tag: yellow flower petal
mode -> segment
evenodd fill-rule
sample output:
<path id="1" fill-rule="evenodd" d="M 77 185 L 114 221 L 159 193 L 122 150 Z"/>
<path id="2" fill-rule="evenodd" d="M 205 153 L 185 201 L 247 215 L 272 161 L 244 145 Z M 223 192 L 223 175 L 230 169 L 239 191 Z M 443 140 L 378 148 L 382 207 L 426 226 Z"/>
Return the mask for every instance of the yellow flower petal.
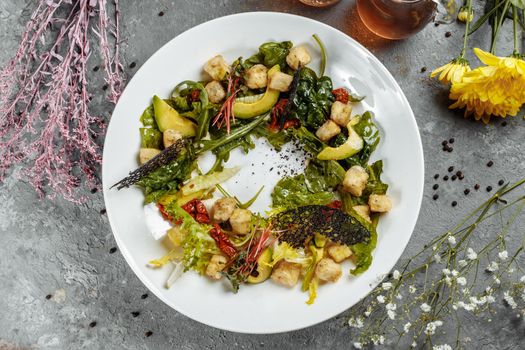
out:
<path id="1" fill-rule="evenodd" d="M 486 52 L 478 48 L 474 48 L 473 50 L 476 55 L 481 61 L 482 62 L 487 65 L 497 65 L 499 62 L 499 58 L 496 56 L 488 52 Z"/>

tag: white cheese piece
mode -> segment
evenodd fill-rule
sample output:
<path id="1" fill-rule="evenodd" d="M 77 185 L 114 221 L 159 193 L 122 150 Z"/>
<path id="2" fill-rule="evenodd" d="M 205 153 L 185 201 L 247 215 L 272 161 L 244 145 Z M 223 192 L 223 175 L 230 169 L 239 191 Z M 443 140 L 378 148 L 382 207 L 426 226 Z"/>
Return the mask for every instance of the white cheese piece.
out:
<path id="1" fill-rule="evenodd" d="M 155 240 L 161 239 L 166 235 L 166 231 L 170 229 L 172 225 L 168 221 L 164 219 L 160 211 L 155 203 L 151 203 L 143 207 L 144 211 L 146 224 L 152 235 Z"/>

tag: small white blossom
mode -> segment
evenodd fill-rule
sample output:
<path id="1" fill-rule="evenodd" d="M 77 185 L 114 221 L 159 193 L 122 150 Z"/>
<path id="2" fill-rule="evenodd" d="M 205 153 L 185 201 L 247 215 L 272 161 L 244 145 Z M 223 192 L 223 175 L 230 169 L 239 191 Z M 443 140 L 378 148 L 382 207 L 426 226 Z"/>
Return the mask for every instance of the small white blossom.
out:
<path id="1" fill-rule="evenodd" d="M 374 335 L 371 339 L 373 344 L 376 345 L 380 345 L 384 344 L 385 340 L 384 336 L 382 335 Z"/>
<path id="2" fill-rule="evenodd" d="M 354 342 L 353 344 L 354 348 L 358 349 L 362 349 L 362 344 L 359 342 Z"/>
<path id="3" fill-rule="evenodd" d="M 378 295 L 380 296 L 376 296 L 378 297 L 376 298 L 378 302 L 382 304 L 385 303 L 385 297 L 382 295 Z"/>
<path id="4" fill-rule="evenodd" d="M 387 303 L 389 304 L 385 304 L 387 305 L 385 306 L 387 310 L 390 310 L 395 311 L 397 309 L 397 305 L 393 303 Z"/>
<path id="5" fill-rule="evenodd" d="M 494 281 L 495 284 L 499 285 L 501 282 L 499 278 L 496 278 L 498 277 L 494 275 L 493 277 Z"/>
<path id="6" fill-rule="evenodd" d="M 409 293 L 414 294 L 417 290 L 415 286 L 411 285 L 409 287 Z"/>
<path id="7" fill-rule="evenodd" d="M 364 326 L 363 319 L 359 317 L 357 318 L 351 317 L 348 322 L 349 326 L 356 328 L 361 328 Z"/>
<path id="8" fill-rule="evenodd" d="M 399 280 L 399 279 L 401 276 L 400 272 L 398 270 L 394 270 L 393 273 L 393 277 L 395 280 Z"/>
<path id="9" fill-rule="evenodd" d="M 507 260 L 508 258 L 508 252 L 505 250 L 498 253 L 498 255 L 499 259 L 503 261 Z"/>
<path id="10" fill-rule="evenodd" d="M 402 300 L 403 298 L 403 297 L 401 293 L 397 293 L 396 298 L 398 300 Z"/>
<path id="11" fill-rule="evenodd" d="M 487 287 L 485 290 L 485 291 L 487 294 L 491 294 L 493 291 L 494 290 L 490 287 Z"/>
<path id="12" fill-rule="evenodd" d="M 445 283 L 449 286 L 451 286 L 452 282 L 452 279 L 451 278 L 447 276 L 446 278 L 445 276 Z"/>
<path id="13" fill-rule="evenodd" d="M 451 271 L 447 268 L 446 268 L 442 270 L 442 273 L 446 276 L 450 275 Z"/>
<path id="14" fill-rule="evenodd" d="M 499 268 L 499 266 L 497 262 L 493 261 L 487 266 L 486 271 L 490 272 L 494 272 L 498 270 Z"/>
<path id="15" fill-rule="evenodd" d="M 389 310 L 387 312 L 388 317 L 392 320 L 395 320 L 396 315 L 395 311 Z"/>
<path id="16" fill-rule="evenodd" d="M 453 303 L 452 306 L 453 309 L 456 310 L 458 309 L 458 304 L 457 303 Z"/>
<path id="17" fill-rule="evenodd" d="M 475 251 L 471 248 L 468 248 L 467 251 L 467 257 L 469 260 L 473 260 L 477 259 L 477 255 Z"/>
<path id="18" fill-rule="evenodd" d="M 370 306 L 368 306 L 366 311 L 364 313 L 365 317 L 369 317 L 372 312 L 372 307 Z"/>
<path id="19" fill-rule="evenodd" d="M 447 344 L 443 344 L 441 345 L 437 345 L 433 346 L 432 350 L 452 350 L 452 347 Z"/>
<path id="20" fill-rule="evenodd" d="M 463 260 L 459 260 L 458 262 L 458 266 L 462 268 L 463 267 L 467 266 L 468 262 L 467 264 L 467 261 L 462 259 Z"/>
<path id="21" fill-rule="evenodd" d="M 507 271 L 509 275 L 513 273 L 515 270 L 514 268 L 511 268 L 507 270 Z"/>
<path id="22" fill-rule="evenodd" d="M 458 277 L 457 279 L 457 283 L 462 286 L 465 286 L 467 282 L 465 277 Z"/>
<path id="23" fill-rule="evenodd" d="M 403 329 L 406 334 L 410 329 L 411 325 L 411 324 L 412 323 L 408 322 L 404 325 Z"/>
<path id="24" fill-rule="evenodd" d="M 391 289 L 392 287 L 392 283 L 390 282 L 384 282 L 386 283 L 382 283 L 382 289 L 386 291 Z"/>
<path id="25" fill-rule="evenodd" d="M 521 282 L 525 283 L 525 275 L 520 278 L 520 282 Z"/>
<path id="26" fill-rule="evenodd" d="M 453 277 L 457 277 L 459 274 L 460 273 L 456 270 L 452 270 L 451 273 L 451 274 Z"/>
<path id="27" fill-rule="evenodd" d="M 513 309 L 515 309 L 517 306 L 517 304 L 514 299 L 510 294 L 509 291 L 505 291 L 507 292 L 504 292 L 504 299 L 507 304 Z"/>
<path id="28" fill-rule="evenodd" d="M 495 302 L 497 300 L 491 295 L 489 295 L 485 298 L 487 298 L 487 303 L 490 303 L 491 304 Z"/>
<path id="29" fill-rule="evenodd" d="M 443 323 L 442 321 L 436 320 L 437 321 L 429 322 L 427 325 L 424 332 L 428 335 L 432 335 L 435 334 L 436 329 L 444 324 Z"/>
<path id="30" fill-rule="evenodd" d="M 469 295 L 470 293 L 470 292 L 469 288 L 464 288 L 463 287 L 462 292 L 464 295 Z"/>
<path id="31" fill-rule="evenodd" d="M 449 236 L 447 239 L 449 244 L 454 245 L 456 244 L 456 240 L 454 236 L 450 235 L 452 236 Z"/>
<path id="32" fill-rule="evenodd" d="M 462 301 L 460 301 L 457 306 L 460 308 L 462 308 L 467 311 L 474 311 L 477 307 L 476 305 L 472 303 L 468 303 L 468 304 Z"/>
<path id="33" fill-rule="evenodd" d="M 434 257 L 433 257 L 436 263 L 440 263 L 441 262 L 441 258 L 439 254 L 435 254 Z"/>
<path id="34" fill-rule="evenodd" d="M 431 306 L 426 303 L 422 303 L 424 304 L 421 304 L 420 309 L 424 312 L 430 312 L 431 310 Z"/>
<path id="35" fill-rule="evenodd" d="M 417 346 L 417 344 L 414 340 L 411 345 L 412 348 L 416 348 Z"/>

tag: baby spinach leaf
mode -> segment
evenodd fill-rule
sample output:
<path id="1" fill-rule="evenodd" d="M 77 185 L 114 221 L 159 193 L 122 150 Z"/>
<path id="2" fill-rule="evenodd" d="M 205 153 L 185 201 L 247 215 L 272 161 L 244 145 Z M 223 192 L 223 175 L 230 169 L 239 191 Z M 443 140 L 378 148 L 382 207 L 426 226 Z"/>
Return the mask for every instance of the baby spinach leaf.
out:
<path id="1" fill-rule="evenodd" d="M 311 192 L 308 188 L 305 181 L 305 174 L 301 174 L 294 177 L 285 177 L 280 180 L 275 187 L 272 193 L 272 206 L 275 208 L 279 208 L 288 209 L 306 205 L 325 205 L 335 200 L 335 194 L 329 191 Z"/>
<path id="2" fill-rule="evenodd" d="M 256 64 L 262 64 L 269 68 L 273 67 L 273 66 L 278 64 L 282 70 L 286 65 L 286 57 L 293 45 L 291 41 L 286 41 L 282 42 L 269 42 L 262 44 L 259 48 L 259 52 L 249 58 L 244 62 L 244 66 L 248 68 Z"/>
<path id="3" fill-rule="evenodd" d="M 343 181 L 345 174 L 345 170 L 335 161 L 327 161 L 312 159 L 305 170 L 305 183 L 309 191 L 314 193 L 319 192 L 332 190 Z"/>

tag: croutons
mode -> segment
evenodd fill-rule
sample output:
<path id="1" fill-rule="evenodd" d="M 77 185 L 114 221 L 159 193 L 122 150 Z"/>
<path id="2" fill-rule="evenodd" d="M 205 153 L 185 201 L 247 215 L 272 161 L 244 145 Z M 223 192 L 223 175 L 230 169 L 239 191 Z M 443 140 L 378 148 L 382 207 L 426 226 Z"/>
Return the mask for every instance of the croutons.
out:
<path id="1" fill-rule="evenodd" d="M 234 233 L 239 234 L 246 234 L 250 232 L 251 226 L 251 217 L 252 215 L 250 211 L 246 209 L 242 209 L 236 208 L 233 212 L 229 219 L 231 225 Z"/>
<path id="2" fill-rule="evenodd" d="M 217 55 L 211 59 L 206 63 L 204 67 L 204 71 L 210 75 L 213 80 L 217 80 L 219 81 L 225 78 L 225 77 L 230 71 L 230 67 L 221 55 Z"/>
<path id="3" fill-rule="evenodd" d="M 212 208 L 212 217 L 214 221 L 223 222 L 227 221 L 232 215 L 236 207 L 236 203 L 235 199 L 231 198 L 222 198 L 217 200 L 214 204 Z"/>
<path id="4" fill-rule="evenodd" d="M 287 63 L 292 69 L 297 70 L 299 66 L 303 67 L 308 64 L 311 60 L 310 54 L 306 48 L 307 47 L 301 46 L 294 46 L 290 51 L 286 58 Z"/>
<path id="5" fill-rule="evenodd" d="M 329 140 L 333 137 L 339 134 L 341 131 L 340 127 L 334 122 L 331 120 L 327 120 L 322 126 L 318 128 L 316 132 L 316 136 L 322 141 L 325 142 Z"/>
<path id="6" fill-rule="evenodd" d="M 182 139 L 182 135 L 177 131 L 172 129 L 166 129 L 163 133 L 163 143 L 165 148 L 167 148 L 172 145 L 177 141 L 181 139 Z"/>
<path id="7" fill-rule="evenodd" d="M 386 195 L 379 195 L 373 194 L 369 196 L 369 200 L 368 203 L 372 212 L 387 212 L 391 210 L 392 206 L 392 204 L 390 198 Z"/>
<path id="8" fill-rule="evenodd" d="M 335 262 L 339 263 L 346 259 L 352 255 L 352 252 L 348 246 L 344 245 L 335 244 L 330 246 L 327 249 L 328 254 Z"/>
<path id="9" fill-rule="evenodd" d="M 227 258 L 225 256 L 218 254 L 214 254 L 211 258 L 205 272 L 208 277 L 215 280 L 219 280 L 222 276 L 220 272 L 223 270 L 227 262 Z"/>
<path id="10" fill-rule="evenodd" d="M 351 111 L 352 109 L 350 104 L 345 104 L 339 101 L 335 101 L 332 105 L 330 119 L 334 121 L 336 123 L 341 126 L 346 127 L 349 121 L 350 121 L 350 117 Z"/>
<path id="11" fill-rule="evenodd" d="M 206 93 L 207 91 L 209 101 L 213 103 L 218 103 L 224 99 L 226 95 L 226 93 L 219 81 L 213 81 L 209 82 L 205 87 Z"/>
<path id="12" fill-rule="evenodd" d="M 367 181 L 369 176 L 365 169 L 360 166 L 356 165 L 351 167 L 346 173 L 343 182 L 343 186 L 344 190 L 348 192 L 357 197 L 361 196 L 363 191 L 366 186 Z"/>
<path id="13" fill-rule="evenodd" d="M 157 149 L 151 148 L 140 148 L 139 153 L 139 161 L 141 165 L 146 163 L 148 161 L 153 158 L 157 155 L 161 153 L 161 151 Z"/>
<path id="14" fill-rule="evenodd" d="M 272 280 L 277 283 L 288 287 L 292 287 L 297 284 L 300 275 L 301 265 L 292 263 L 282 260 L 276 266 L 273 270 L 271 276 Z"/>
<path id="15" fill-rule="evenodd" d="M 342 270 L 340 265 L 333 260 L 329 258 L 322 258 L 318 263 L 315 270 L 315 274 L 321 281 L 332 282 L 336 282 L 340 278 L 342 274 Z"/>
<path id="16" fill-rule="evenodd" d="M 270 77 L 269 81 L 269 85 L 268 83 L 269 88 L 283 92 L 284 92 L 288 91 L 292 82 L 293 78 L 292 76 L 281 72 L 276 72 Z"/>
<path id="17" fill-rule="evenodd" d="M 369 222 L 371 222 L 370 213 L 370 207 L 367 205 L 358 205 L 352 207 L 357 214 L 364 219 Z"/>
<path id="18" fill-rule="evenodd" d="M 246 86 L 251 89 L 258 89 L 263 88 L 267 86 L 268 74 L 267 75 L 268 70 L 263 64 L 257 64 L 248 69 L 244 77 Z"/>

